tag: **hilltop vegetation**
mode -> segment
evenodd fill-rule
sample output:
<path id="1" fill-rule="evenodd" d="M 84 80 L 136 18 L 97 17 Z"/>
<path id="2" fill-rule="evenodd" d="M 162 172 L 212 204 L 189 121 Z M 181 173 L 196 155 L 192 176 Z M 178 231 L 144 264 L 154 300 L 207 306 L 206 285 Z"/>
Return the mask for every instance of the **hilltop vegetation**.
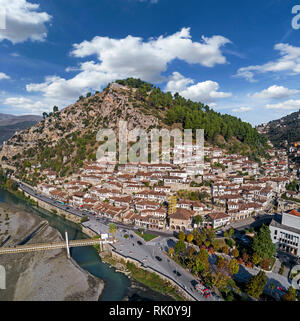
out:
<path id="1" fill-rule="evenodd" d="M 136 99 L 143 102 L 146 109 L 154 109 L 154 114 L 162 120 L 165 124 L 170 125 L 176 123 L 180 123 L 184 129 L 204 129 L 205 141 L 222 148 L 226 148 L 232 153 L 240 152 L 253 158 L 257 160 L 258 156 L 268 157 L 266 150 L 269 148 L 266 137 L 258 133 L 256 129 L 252 127 L 249 123 L 244 122 L 240 119 L 227 114 L 223 115 L 209 108 L 209 106 L 201 103 L 185 99 L 177 93 L 173 97 L 170 92 L 166 93 L 150 84 L 137 79 L 129 78 L 130 79 L 117 81 L 117 83 L 126 86 L 137 89 L 135 96 Z M 165 111 L 163 115 L 157 111 Z"/>

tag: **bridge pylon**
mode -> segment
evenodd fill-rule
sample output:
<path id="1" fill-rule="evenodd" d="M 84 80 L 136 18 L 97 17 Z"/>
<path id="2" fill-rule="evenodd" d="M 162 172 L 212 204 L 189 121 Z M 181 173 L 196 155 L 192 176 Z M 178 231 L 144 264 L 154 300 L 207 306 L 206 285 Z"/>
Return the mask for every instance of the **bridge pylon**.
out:
<path id="1" fill-rule="evenodd" d="M 69 242 L 68 237 L 68 233 L 69 232 L 65 231 L 66 244 L 67 252 L 67 256 L 69 260 L 71 258 L 70 253 Z"/>

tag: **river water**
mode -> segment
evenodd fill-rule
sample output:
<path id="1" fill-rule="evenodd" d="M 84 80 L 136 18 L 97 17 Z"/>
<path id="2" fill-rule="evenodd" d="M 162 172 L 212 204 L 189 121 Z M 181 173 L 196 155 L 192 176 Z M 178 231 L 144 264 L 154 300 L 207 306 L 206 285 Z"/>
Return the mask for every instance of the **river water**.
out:
<path id="1" fill-rule="evenodd" d="M 79 247 L 71 249 L 71 256 L 81 267 L 105 282 L 105 287 L 100 297 L 100 301 L 120 301 L 127 297 L 129 298 L 129 301 L 170 301 L 172 299 L 153 291 L 152 290 L 133 281 L 123 274 L 116 272 L 114 268 L 107 264 L 102 262 L 96 250 L 92 247 Z M 12 194 L 4 190 L 0 189 L 0 202 L 15 206 L 28 212 L 33 212 L 49 222 L 50 226 L 59 231 L 63 237 L 67 230 L 70 240 L 81 239 L 85 238 L 85 236 L 77 225 L 64 219 L 61 217 L 40 208 L 38 209 L 32 207 L 22 200 L 19 199 Z"/>

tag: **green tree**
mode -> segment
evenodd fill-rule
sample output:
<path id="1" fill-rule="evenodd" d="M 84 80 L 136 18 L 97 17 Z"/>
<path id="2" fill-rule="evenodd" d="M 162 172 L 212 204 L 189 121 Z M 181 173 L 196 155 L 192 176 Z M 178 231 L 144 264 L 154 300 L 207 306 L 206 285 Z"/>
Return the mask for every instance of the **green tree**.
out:
<path id="1" fill-rule="evenodd" d="M 251 296 L 257 299 L 258 299 L 263 292 L 265 286 L 267 282 L 267 280 L 265 272 L 261 271 L 256 275 L 251 277 L 249 280 L 246 284 L 246 293 Z"/>
<path id="2" fill-rule="evenodd" d="M 209 267 L 208 253 L 206 250 L 200 249 L 200 250 L 195 260 L 195 263 L 192 269 L 193 269 L 193 271 L 197 273 L 201 273 L 205 271 L 208 271 Z"/>
<path id="3" fill-rule="evenodd" d="M 59 111 L 58 107 L 56 106 L 54 106 L 53 109 L 53 113 L 55 113 Z"/>
<path id="4" fill-rule="evenodd" d="M 251 260 L 254 265 L 258 265 L 261 261 L 261 260 L 260 256 L 256 253 L 253 253 Z"/>
<path id="5" fill-rule="evenodd" d="M 269 259 L 274 255 L 276 251 L 276 247 L 274 243 L 272 241 L 270 234 L 270 230 L 268 226 L 264 225 L 263 225 L 255 236 L 253 240 L 253 243 L 252 248 L 253 252 L 258 254 L 262 259 Z"/>
<path id="6" fill-rule="evenodd" d="M 237 274 L 239 271 L 239 264 L 237 260 L 236 259 L 232 259 L 229 264 L 229 270 L 232 275 Z"/>
<path id="7" fill-rule="evenodd" d="M 194 223 L 198 225 L 202 223 L 203 221 L 203 220 L 202 216 L 198 215 L 197 214 L 194 218 Z"/>
<path id="8" fill-rule="evenodd" d="M 87 222 L 89 220 L 87 216 L 83 216 L 81 219 L 81 223 Z"/>
<path id="9" fill-rule="evenodd" d="M 186 250 L 186 245 L 184 241 L 180 240 L 175 244 L 175 249 L 174 247 L 176 255 L 178 255 L 182 253 Z"/>
<path id="10" fill-rule="evenodd" d="M 114 223 L 110 223 L 112 224 L 109 224 L 109 231 L 113 236 L 116 232 L 117 228 L 115 224 Z"/>
<path id="11" fill-rule="evenodd" d="M 229 231 L 229 237 L 232 237 L 234 234 L 234 230 L 232 227 Z"/>

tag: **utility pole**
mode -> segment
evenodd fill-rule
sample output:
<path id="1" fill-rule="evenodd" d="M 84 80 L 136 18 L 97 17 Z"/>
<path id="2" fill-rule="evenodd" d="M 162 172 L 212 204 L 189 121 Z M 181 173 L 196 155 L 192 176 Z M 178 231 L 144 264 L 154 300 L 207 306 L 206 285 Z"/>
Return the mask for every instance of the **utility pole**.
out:
<path id="1" fill-rule="evenodd" d="M 65 231 L 66 244 L 67 248 L 67 256 L 69 260 L 71 258 L 70 254 L 69 243 L 68 237 L 68 233 L 69 232 Z"/>

